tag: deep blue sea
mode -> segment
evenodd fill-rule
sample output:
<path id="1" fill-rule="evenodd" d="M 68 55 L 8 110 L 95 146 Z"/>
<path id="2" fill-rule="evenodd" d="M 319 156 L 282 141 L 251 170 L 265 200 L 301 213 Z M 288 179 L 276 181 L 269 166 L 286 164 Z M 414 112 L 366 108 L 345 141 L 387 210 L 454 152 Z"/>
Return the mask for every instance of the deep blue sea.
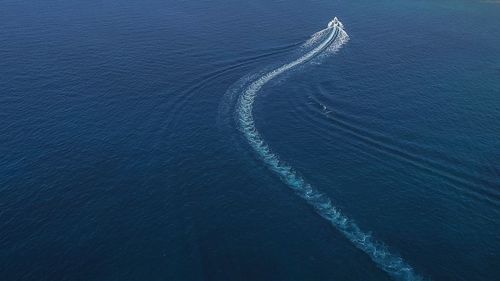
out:
<path id="1" fill-rule="evenodd" d="M 103 0 L 0 0 L 0 281 L 72 281 L 157 280 L 190 281 L 337 280 L 341 281 L 500 280 L 500 1 L 453 0 L 310 1 L 288 0 L 194 0 Z"/>

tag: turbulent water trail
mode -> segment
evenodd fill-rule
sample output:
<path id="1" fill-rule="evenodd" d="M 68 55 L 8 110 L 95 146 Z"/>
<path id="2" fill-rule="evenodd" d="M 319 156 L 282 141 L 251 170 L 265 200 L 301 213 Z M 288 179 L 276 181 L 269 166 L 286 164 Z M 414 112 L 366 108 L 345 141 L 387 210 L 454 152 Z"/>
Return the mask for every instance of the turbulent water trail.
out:
<path id="1" fill-rule="evenodd" d="M 297 59 L 273 70 L 252 82 L 243 92 L 238 101 L 237 108 L 237 115 L 242 132 L 251 146 L 269 168 L 278 174 L 282 180 L 309 204 L 314 207 L 321 216 L 329 221 L 355 246 L 366 253 L 376 264 L 380 268 L 386 272 L 394 279 L 407 281 L 422 280 L 420 276 L 416 274 L 413 268 L 400 257 L 390 252 L 382 243 L 378 242 L 368 233 L 361 230 L 356 223 L 343 214 L 335 207 L 327 196 L 309 184 L 288 164 L 280 160 L 277 154 L 272 151 L 256 128 L 253 113 L 253 107 L 255 99 L 262 87 L 267 83 L 278 76 L 298 66 L 327 51 L 336 51 L 349 39 L 342 23 L 335 17 L 324 30 L 320 31 L 321 34 L 327 33 L 326 38 L 316 47 Z"/>

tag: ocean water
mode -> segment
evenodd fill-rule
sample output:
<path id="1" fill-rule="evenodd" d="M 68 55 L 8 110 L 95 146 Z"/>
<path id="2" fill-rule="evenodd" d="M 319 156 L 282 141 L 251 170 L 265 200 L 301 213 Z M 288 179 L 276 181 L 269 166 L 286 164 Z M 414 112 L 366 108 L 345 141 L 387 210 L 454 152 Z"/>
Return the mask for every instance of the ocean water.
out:
<path id="1" fill-rule="evenodd" d="M 401 0 L 365 1 L 219 1 L 126 0 L 122 1 L 22 1 L 4 0 L 0 2 L 0 280 L 420 280 L 499 280 L 500 266 L 500 3 L 495 1 Z"/>

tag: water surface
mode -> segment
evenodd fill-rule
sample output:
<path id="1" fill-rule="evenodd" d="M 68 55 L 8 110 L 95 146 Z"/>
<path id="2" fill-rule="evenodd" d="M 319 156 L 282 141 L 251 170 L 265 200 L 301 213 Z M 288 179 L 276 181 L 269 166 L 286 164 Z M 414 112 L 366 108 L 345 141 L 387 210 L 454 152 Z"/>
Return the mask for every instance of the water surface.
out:
<path id="1" fill-rule="evenodd" d="M 391 280 L 393 278 L 281 180 L 249 145 L 238 123 L 235 106 L 243 85 L 313 49 L 302 45 L 335 16 L 340 18 L 350 39 L 337 53 L 314 59 L 264 85 L 255 100 L 252 110 L 256 128 L 273 152 L 328 198 L 340 211 L 414 269 L 417 275 L 430 280 L 496 280 L 500 274 L 500 141 L 500 4 L 493 2 L 465 1 L 229 1 L 1 1 L 0 48 L 0 274 L 2 280 Z"/>

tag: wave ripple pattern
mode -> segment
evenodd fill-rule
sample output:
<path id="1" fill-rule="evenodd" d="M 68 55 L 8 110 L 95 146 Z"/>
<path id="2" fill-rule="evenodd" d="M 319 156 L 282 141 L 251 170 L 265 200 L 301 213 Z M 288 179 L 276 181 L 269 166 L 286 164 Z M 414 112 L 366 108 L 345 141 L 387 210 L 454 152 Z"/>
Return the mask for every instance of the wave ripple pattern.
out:
<path id="1" fill-rule="evenodd" d="M 424 280 L 401 257 L 393 253 L 382 243 L 377 241 L 368 233 L 361 230 L 354 221 L 347 217 L 337 208 L 333 205 L 331 200 L 323 193 L 309 184 L 288 164 L 280 160 L 278 155 L 272 151 L 256 128 L 253 113 L 253 106 L 260 89 L 267 83 L 278 76 L 324 53 L 337 51 L 349 38 L 342 23 L 335 17 L 326 28 L 316 34 L 328 34 L 324 40 L 316 47 L 297 59 L 271 71 L 251 83 L 243 92 L 238 101 L 237 110 L 237 116 L 240 128 L 249 144 L 270 169 L 279 175 L 281 179 L 320 214 L 324 218 L 331 222 L 333 226 L 341 232 L 353 245 L 367 254 L 377 266 L 389 274 L 393 279 L 407 281 Z"/>

